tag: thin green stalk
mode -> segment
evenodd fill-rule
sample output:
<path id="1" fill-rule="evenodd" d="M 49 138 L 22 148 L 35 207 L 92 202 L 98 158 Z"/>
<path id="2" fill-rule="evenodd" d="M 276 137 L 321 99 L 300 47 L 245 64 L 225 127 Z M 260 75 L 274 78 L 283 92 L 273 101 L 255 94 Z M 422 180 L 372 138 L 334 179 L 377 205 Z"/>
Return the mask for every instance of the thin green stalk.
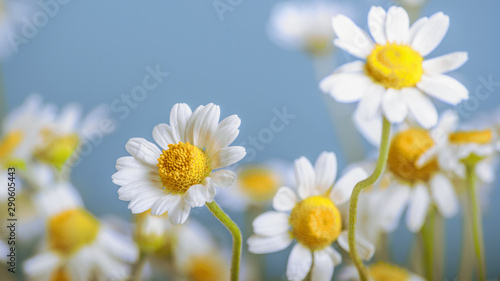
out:
<path id="1" fill-rule="evenodd" d="M 434 270 L 435 258 L 434 245 L 434 241 L 435 211 L 434 206 L 431 206 L 429 210 L 428 216 L 427 220 L 423 226 L 421 232 L 422 239 L 424 248 L 423 261 L 425 271 L 426 279 L 430 281 L 434 280 Z"/>
<path id="2" fill-rule="evenodd" d="M 471 203 L 469 200 L 468 194 L 465 190 L 461 196 L 463 208 L 463 223 L 462 230 L 463 228 L 462 237 L 462 249 L 459 276 L 457 281 L 467 281 L 471 280 L 471 276 L 474 269 L 475 265 L 473 261 L 473 239 L 471 230 L 472 228 L 472 219 L 471 212 L 472 214 Z"/>
<path id="3" fill-rule="evenodd" d="M 476 183 L 475 164 L 466 164 L 467 177 L 468 191 L 471 195 L 469 197 L 471 201 L 472 211 L 472 226 L 474 246 L 478 264 L 478 268 L 479 280 L 482 281 L 486 280 L 486 267 L 483 255 L 484 244 L 483 240 L 482 229 L 481 212 L 480 207 L 478 203 L 476 188 Z"/>
<path id="4" fill-rule="evenodd" d="M 356 241 L 356 237 L 357 207 L 360 194 L 363 189 L 374 184 L 379 179 L 386 167 L 388 157 L 390 140 L 390 132 L 391 124 L 384 116 L 383 121 L 382 137 L 379 154 L 375 170 L 368 178 L 357 183 L 352 192 L 349 207 L 349 226 L 348 231 L 349 253 L 352 260 L 358 271 L 361 281 L 368 281 L 368 273 L 357 251 Z"/>
<path id="5" fill-rule="evenodd" d="M 138 260 L 132 265 L 131 274 L 131 280 L 134 281 L 140 281 L 142 276 L 142 273 L 144 266 L 145 265 L 149 255 L 142 251 L 141 250 Z"/>
<path id="6" fill-rule="evenodd" d="M 218 205 L 215 201 L 206 204 L 207 207 L 218 220 L 229 230 L 233 237 L 232 261 L 231 264 L 231 281 L 237 281 L 239 277 L 239 270 L 241 257 L 242 245 L 242 237 L 241 232 L 237 225 L 231 219 Z"/>

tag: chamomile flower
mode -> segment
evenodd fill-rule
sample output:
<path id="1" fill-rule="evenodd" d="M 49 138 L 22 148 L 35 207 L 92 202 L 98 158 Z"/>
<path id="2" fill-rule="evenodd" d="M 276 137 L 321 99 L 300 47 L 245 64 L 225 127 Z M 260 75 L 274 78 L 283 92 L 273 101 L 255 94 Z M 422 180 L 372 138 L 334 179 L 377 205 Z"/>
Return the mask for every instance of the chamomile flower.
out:
<path id="1" fill-rule="evenodd" d="M 130 201 L 129 208 L 135 214 L 151 209 L 152 215 L 160 215 L 168 211 L 168 219 L 175 224 L 184 223 L 188 217 L 192 207 L 199 207 L 208 202 L 212 202 L 216 193 L 216 186 L 225 187 L 233 184 L 236 179 L 235 173 L 223 168 L 239 161 L 245 156 L 245 148 L 238 146 L 229 146 L 239 134 L 240 119 L 235 115 L 229 116 L 219 123 L 220 111 L 219 106 L 212 104 L 200 106 L 193 112 L 187 104 L 175 104 L 170 113 L 170 126 L 166 124 L 157 125 L 153 131 L 153 137 L 161 149 L 154 144 L 142 138 L 131 138 L 126 145 L 126 149 L 132 156 L 118 158 L 116 167 L 118 171 L 112 177 L 114 183 L 120 186 L 118 193 L 121 200 Z"/>
<path id="2" fill-rule="evenodd" d="M 273 8 L 268 29 L 268 33 L 271 39 L 277 44 L 286 48 L 303 50 L 314 55 L 326 54 L 333 50 L 333 44 L 331 43 L 334 37 L 334 33 L 330 25 L 332 17 L 340 12 L 339 7 L 328 2 L 319 2 L 293 1 L 280 3 Z"/>
<path id="3" fill-rule="evenodd" d="M 151 215 L 151 211 L 148 210 L 135 216 L 135 220 L 134 235 L 134 240 L 138 246 L 141 251 L 149 253 L 156 251 L 160 249 L 166 245 L 168 241 L 168 232 L 174 227 L 169 221 L 166 213 L 160 216 L 155 216 Z"/>
<path id="4" fill-rule="evenodd" d="M 33 10 L 36 2 L 32 1 L 0 0 L 0 59 L 4 59 L 18 51 L 20 46 L 26 39 L 18 35 L 21 31 L 21 27 L 26 23 L 22 20 L 29 16 Z"/>
<path id="5" fill-rule="evenodd" d="M 369 281 L 424 281 L 425 279 L 418 275 L 398 266 L 383 262 L 378 262 L 369 266 L 368 267 Z M 341 270 L 339 277 L 339 281 L 356 281 L 360 280 L 358 273 L 355 266 L 349 266 Z"/>
<path id="6" fill-rule="evenodd" d="M 458 68 L 466 62 L 468 57 L 466 52 L 456 52 L 427 60 L 423 59 L 438 46 L 448 30 L 449 18 L 440 11 L 429 18 L 425 17 L 418 20 L 410 28 L 408 13 L 401 7 L 392 7 L 386 12 L 382 7 L 372 7 L 368 16 L 368 25 L 373 39 L 344 15 L 334 16 L 332 23 L 337 39 L 333 40 L 336 46 L 365 61 L 356 61 L 343 65 L 332 74 L 321 81 L 320 88 L 339 102 L 351 102 L 360 101 L 356 110 L 364 119 L 373 119 L 380 111 L 392 123 L 401 123 L 410 112 L 423 128 L 430 128 L 436 124 L 438 118 L 436 109 L 427 95 L 431 96 L 447 103 L 455 105 L 468 97 L 468 91 L 459 81 L 443 74 Z"/>
<path id="7" fill-rule="evenodd" d="M 131 240 L 121 235 L 102 223 L 84 208 L 78 195 L 70 191 L 71 189 L 60 186 L 39 195 L 37 199 L 41 211 L 46 217 L 46 228 L 47 234 L 41 252 L 26 261 L 24 265 L 24 270 L 29 280 L 109 280 L 114 278 L 115 273 L 120 272 L 137 258 L 137 251 Z"/>
<path id="8" fill-rule="evenodd" d="M 341 214 L 337 206 L 348 201 L 353 188 L 356 183 L 368 175 L 363 170 L 358 168 L 350 170 L 335 183 L 337 167 L 336 157 L 334 153 L 324 152 L 318 158 L 314 167 L 306 158 L 302 157 L 295 161 L 295 172 L 298 195 L 291 189 L 283 186 L 277 193 L 273 200 L 273 206 L 276 211 L 271 211 L 260 215 L 254 220 L 253 225 L 255 234 L 248 239 L 249 251 L 257 254 L 276 252 L 287 248 L 295 238 L 298 243 L 293 247 L 288 260 L 287 271 L 287 277 L 291 280 L 303 280 L 311 270 L 311 280 L 330 280 L 333 274 L 334 267 L 341 263 L 341 255 L 330 245 L 337 241 L 342 248 L 348 251 L 347 230 L 342 230 L 342 223 Z M 370 259 L 374 251 L 373 245 L 357 237 L 358 248 L 361 256 L 365 259 Z"/>

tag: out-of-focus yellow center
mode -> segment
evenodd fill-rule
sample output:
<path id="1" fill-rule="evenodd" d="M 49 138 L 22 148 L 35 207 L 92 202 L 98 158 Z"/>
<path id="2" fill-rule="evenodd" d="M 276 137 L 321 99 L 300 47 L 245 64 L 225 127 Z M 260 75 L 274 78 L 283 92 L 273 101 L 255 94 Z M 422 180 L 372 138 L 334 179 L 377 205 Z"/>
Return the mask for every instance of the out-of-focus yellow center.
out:
<path id="1" fill-rule="evenodd" d="M 79 138 L 78 134 L 59 135 L 49 129 L 44 129 L 41 131 L 42 145 L 37 147 L 34 154 L 41 161 L 50 164 L 59 169 L 63 167 L 66 162 L 73 154 L 78 147 L 79 142 Z"/>
<path id="2" fill-rule="evenodd" d="M 492 142 L 493 136 L 493 132 L 489 128 L 485 130 L 460 131 L 449 134 L 449 140 L 451 143 L 460 145 L 467 144 L 488 144 Z"/>
<path id="3" fill-rule="evenodd" d="M 439 169 L 437 159 L 434 159 L 422 166 L 418 166 L 417 162 L 424 153 L 434 145 L 434 141 L 426 130 L 416 128 L 412 128 L 398 133 L 393 139 L 390 146 L 388 158 L 388 169 L 400 178 L 411 183 L 418 181 L 428 181 L 433 174 Z"/>
<path id="4" fill-rule="evenodd" d="M 410 274 L 405 270 L 396 266 L 383 262 L 379 262 L 369 267 L 368 272 L 369 272 L 370 280 L 377 281 L 406 281 L 410 279 Z"/>
<path id="5" fill-rule="evenodd" d="M 224 264 L 219 259 L 212 256 L 205 255 L 207 256 L 196 256 L 191 258 L 188 262 L 188 266 L 187 275 L 190 281 L 204 281 L 223 280 L 227 279 L 225 272 Z"/>
<path id="6" fill-rule="evenodd" d="M 71 279 L 64 269 L 62 268 L 61 268 L 56 271 L 55 271 L 51 277 L 50 281 L 70 281 Z"/>
<path id="7" fill-rule="evenodd" d="M 137 215 L 136 216 L 134 234 L 134 240 L 138 245 L 140 250 L 144 252 L 150 253 L 158 250 L 166 244 L 168 237 L 166 233 L 168 221 L 168 217 L 167 212 L 159 216 L 155 216 L 151 215 L 151 209 Z"/>
<path id="8" fill-rule="evenodd" d="M 310 53 L 314 55 L 320 55 L 328 53 L 332 48 L 334 46 L 331 44 L 331 40 L 327 37 L 321 36 L 309 36 L 311 37 L 307 38 L 305 49 Z"/>
<path id="9" fill-rule="evenodd" d="M 184 193 L 192 186 L 201 183 L 205 177 L 209 175 L 211 171 L 208 159 L 204 152 L 192 144 L 179 142 L 178 144 L 169 144 L 168 149 L 163 151 L 158 161 L 159 172 L 163 186 L 169 191 L 176 193 Z"/>
<path id="10" fill-rule="evenodd" d="M 253 200 L 267 200 L 272 198 L 281 184 L 279 177 L 271 170 L 265 168 L 257 167 L 249 167 L 242 171 L 238 176 L 238 185 L 246 195 L 250 196 Z"/>
<path id="11" fill-rule="evenodd" d="M 21 143 L 23 139 L 23 132 L 19 130 L 17 130 L 9 133 L 3 137 L 0 141 L 0 159 L 3 163 L 3 161 L 8 159 L 15 150 Z"/>
<path id="12" fill-rule="evenodd" d="M 61 212 L 48 220 L 48 243 L 51 248 L 62 254 L 68 255 L 73 254 L 83 247 L 92 243 L 97 237 L 99 230 L 99 222 L 83 209 L 72 209 Z"/>
<path id="13" fill-rule="evenodd" d="M 365 70 L 373 80 L 387 88 L 401 89 L 402 88 L 415 86 L 420 80 L 423 73 L 422 63 L 423 59 L 421 55 L 408 46 L 391 43 L 392 44 L 380 45 L 376 45 L 371 54 L 367 57 Z"/>
<path id="14" fill-rule="evenodd" d="M 297 204 L 292 210 L 290 217 L 290 223 L 292 227 L 292 235 L 302 244 L 313 250 L 325 248 L 335 241 L 340 234 L 342 226 L 341 216 L 339 211 L 332 201 L 328 198 L 321 196 L 314 196 L 303 200 Z"/>

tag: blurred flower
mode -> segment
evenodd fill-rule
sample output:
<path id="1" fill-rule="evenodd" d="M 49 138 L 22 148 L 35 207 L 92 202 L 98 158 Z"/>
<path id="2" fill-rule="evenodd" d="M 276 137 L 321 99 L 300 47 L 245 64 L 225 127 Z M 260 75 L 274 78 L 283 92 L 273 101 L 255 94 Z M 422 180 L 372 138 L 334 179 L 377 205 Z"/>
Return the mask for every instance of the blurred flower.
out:
<path id="1" fill-rule="evenodd" d="M 339 13 L 339 7 L 331 3 L 319 1 L 317 2 L 293 1 L 276 4 L 272 11 L 268 31 L 270 38 L 277 44 L 286 48 L 303 50 L 314 55 L 319 55 L 328 53 L 333 50 L 333 46 L 332 41 L 334 37 L 334 33 L 331 27 L 331 20 L 333 16 Z"/>
<path id="2" fill-rule="evenodd" d="M 138 246 L 141 251 L 149 253 L 156 251 L 164 247 L 167 242 L 169 238 L 167 234 L 169 230 L 171 230 L 173 226 L 168 220 L 168 217 L 166 213 L 160 216 L 155 216 L 151 215 L 151 211 L 148 210 L 135 216 L 135 221 L 134 234 L 134 240 Z"/>
<path id="3" fill-rule="evenodd" d="M 15 36 L 21 31 L 21 28 L 24 23 L 22 19 L 30 15 L 34 8 L 36 1 L 4 0 L 0 0 L 0 59 L 4 59 L 13 53 L 18 51 L 18 46 L 15 46 L 21 42 L 16 42 Z"/>
<path id="4" fill-rule="evenodd" d="M 392 7 L 386 12 L 382 7 L 372 7 L 368 16 L 368 23 L 371 34 L 375 42 L 362 30 L 343 14 L 333 17 L 333 28 L 338 38 L 334 41 L 335 45 L 343 49 L 353 55 L 366 61 L 355 61 L 341 66 L 332 74 L 321 81 L 320 86 L 323 91 L 329 93 L 339 102 L 349 102 L 360 101 L 356 113 L 365 119 L 375 118 L 380 111 L 392 123 L 402 122 L 410 112 L 424 128 L 433 127 L 437 122 L 437 112 L 435 107 L 425 93 L 445 102 L 455 105 L 468 97 L 468 91 L 459 81 L 442 74 L 456 69 L 467 61 L 467 52 L 457 52 L 424 61 L 423 57 L 427 55 L 435 49 L 446 34 L 449 24 L 449 17 L 440 12 L 435 14 L 429 18 L 425 17 L 418 20 L 410 28 L 408 14 L 402 7 Z"/>
<path id="5" fill-rule="evenodd" d="M 142 138 L 131 138 L 126 145 L 126 149 L 132 156 L 118 158 L 116 167 L 118 171 L 112 176 L 113 182 L 121 187 L 118 191 L 120 200 L 131 201 L 128 207 L 134 213 L 140 213 L 150 209 L 153 215 L 160 215 L 168 211 L 168 219 L 175 224 L 184 223 L 188 217 L 192 207 L 199 207 L 208 202 L 212 202 L 216 192 L 216 185 L 223 187 L 233 184 L 236 179 L 235 173 L 226 169 L 220 169 L 238 162 L 245 156 L 245 148 L 238 146 L 229 146 L 239 134 L 240 119 L 235 115 L 229 116 L 219 123 L 220 113 L 220 107 L 213 104 L 198 107 L 193 113 L 187 104 L 175 104 L 171 111 L 170 118 L 170 126 L 166 124 L 157 125 L 153 131 L 153 137 L 163 150 L 159 149 L 156 145 Z"/>
<path id="6" fill-rule="evenodd" d="M 295 173 L 299 199 L 294 191 L 287 187 L 282 187 L 277 193 L 273 200 L 273 206 L 276 211 L 271 211 L 260 215 L 254 220 L 253 225 L 255 234 L 248 239 L 249 251 L 255 253 L 269 253 L 279 251 L 288 247 L 295 238 L 298 242 L 291 251 L 287 267 L 287 277 L 291 280 L 303 280 L 311 270 L 311 280 L 330 280 L 333 274 L 334 267 L 341 262 L 341 255 L 330 245 L 337 240 L 341 247 L 348 251 L 347 230 L 342 231 L 342 222 L 341 215 L 337 206 L 348 201 L 355 183 L 367 176 L 363 169 L 358 168 L 350 170 L 335 183 L 337 167 L 336 157 L 334 153 L 323 152 L 318 158 L 314 167 L 306 158 L 302 157 L 295 161 Z M 357 242 L 360 255 L 365 259 L 370 259 L 374 251 L 374 246 L 358 237 Z"/>
<path id="7" fill-rule="evenodd" d="M 378 262 L 373 264 L 368 267 L 368 271 L 370 279 L 370 281 L 424 281 L 425 279 L 405 269 L 398 266 L 383 262 Z M 356 281 L 360 280 L 358 273 L 355 266 L 349 266 L 341 270 L 339 277 L 339 281 Z"/>
<path id="8" fill-rule="evenodd" d="M 41 252 L 26 261 L 24 265 L 24 270 L 30 280 L 110 280 L 115 274 L 123 272 L 128 263 L 132 263 L 137 257 L 137 251 L 133 244 L 130 240 L 108 227 L 93 216 L 84 208 L 78 195 L 68 188 L 59 187 L 40 194 L 37 199 L 41 212 L 46 218 L 47 237 L 43 244 Z"/>

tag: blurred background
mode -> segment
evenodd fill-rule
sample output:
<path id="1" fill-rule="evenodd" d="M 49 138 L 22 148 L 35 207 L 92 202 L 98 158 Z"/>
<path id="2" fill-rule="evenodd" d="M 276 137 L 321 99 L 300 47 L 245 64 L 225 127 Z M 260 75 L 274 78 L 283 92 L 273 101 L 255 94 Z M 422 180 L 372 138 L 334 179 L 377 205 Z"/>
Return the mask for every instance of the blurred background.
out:
<path id="1" fill-rule="evenodd" d="M 151 131 L 156 124 L 167 122 L 172 104 L 183 102 L 193 107 L 212 102 L 221 106 L 223 118 L 236 113 L 242 119 L 241 132 L 234 144 L 242 144 L 256 152 L 242 161 L 263 161 L 274 158 L 292 161 L 302 155 L 314 160 L 324 150 L 337 152 L 341 169 L 348 164 L 342 153 L 325 105 L 311 58 L 306 53 L 280 48 L 269 39 L 267 28 L 272 7 L 280 1 L 221 0 L 217 1 L 129 1 L 66 0 L 35 2 L 33 13 L 49 10 L 47 20 L 36 26 L 17 43 L 18 51 L 3 60 L 2 69 L 8 110 L 18 106 L 32 93 L 40 93 L 46 101 L 60 106 L 72 102 L 79 102 L 86 111 L 102 103 L 109 105 L 118 125 L 116 131 L 96 143 L 73 171 L 73 180 L 89 209 L 98 215 L 115 214 L 127 219 L 131 216 L 126 203 L 117 199 L 117 186 L 111 182 L 117 158 L 127 155 L 124 145 L 130 137 L 145 137 L 152 142 Z M 421 11 L 426 17 L 440 10 L 451 17 L 450 28 L 444 40 L 429 58 L 455 51 L 468 51 L 470 60 L 454 76 L 472 92 L 485 79 L 500 82 L 499 23 L 500 2 L 488 0 L 465 1 L 430 0 Z M 500 197 L 500 186 L 496 186 L 491 196 L 491 205 L 484 217 L 484 230 L 489 276 L 500 277 L 500 238 L 500 205 L 495 203 Z M 453 279 L 459 265 L 461 237 L 461 220 L 458 216 L 446 222 L 446 278 Z M 334 2 L 349 10 L 353 21 L 366 28 L 366 16 L 372 4 L 387 8 L 393 4 L 389 1 L 351 0 Z M 412 237 L 402 224 L 392 235 L 394 258 L 404 264 Z M 268 143 L 251 144 L 251 139 L 257 137 L 263 128 L 269 128 L 271 119 L 283 112 L 293 115 L 281 131 L 274 131 Z M 266 275 L 277 280 L 283 278 L 289 249 L 283 252 L 261 256 L 269 262 Z M 492 85 L 492 94 L 461 117 L 466 121 L 482 111 L 493 111 L 500 102 L 500 85 Z M 227 235 L 222 226 L 202 207 L 191 213 L 220 235 Z M 157 72 L 157 84 L 138 100 L 130 99 L 134 87 L 141 86 L 145 77 Z M 353 58 L 338 50 L 331 62 L 339 65 Z M 57 3 L 56 7 L 47 8 L 47 2 Z M 364 146 L 368 153 L 372 148 L 366 141 Z M 221 13 L 219 1 L 227 6 Z M 345 126 L 352 126 L 352 122 L 345 118 Z M 242 220 L 241 215 L 233 214 L 238 222 Z M 447 107 L 440 103 L 440 109 Z"/>

